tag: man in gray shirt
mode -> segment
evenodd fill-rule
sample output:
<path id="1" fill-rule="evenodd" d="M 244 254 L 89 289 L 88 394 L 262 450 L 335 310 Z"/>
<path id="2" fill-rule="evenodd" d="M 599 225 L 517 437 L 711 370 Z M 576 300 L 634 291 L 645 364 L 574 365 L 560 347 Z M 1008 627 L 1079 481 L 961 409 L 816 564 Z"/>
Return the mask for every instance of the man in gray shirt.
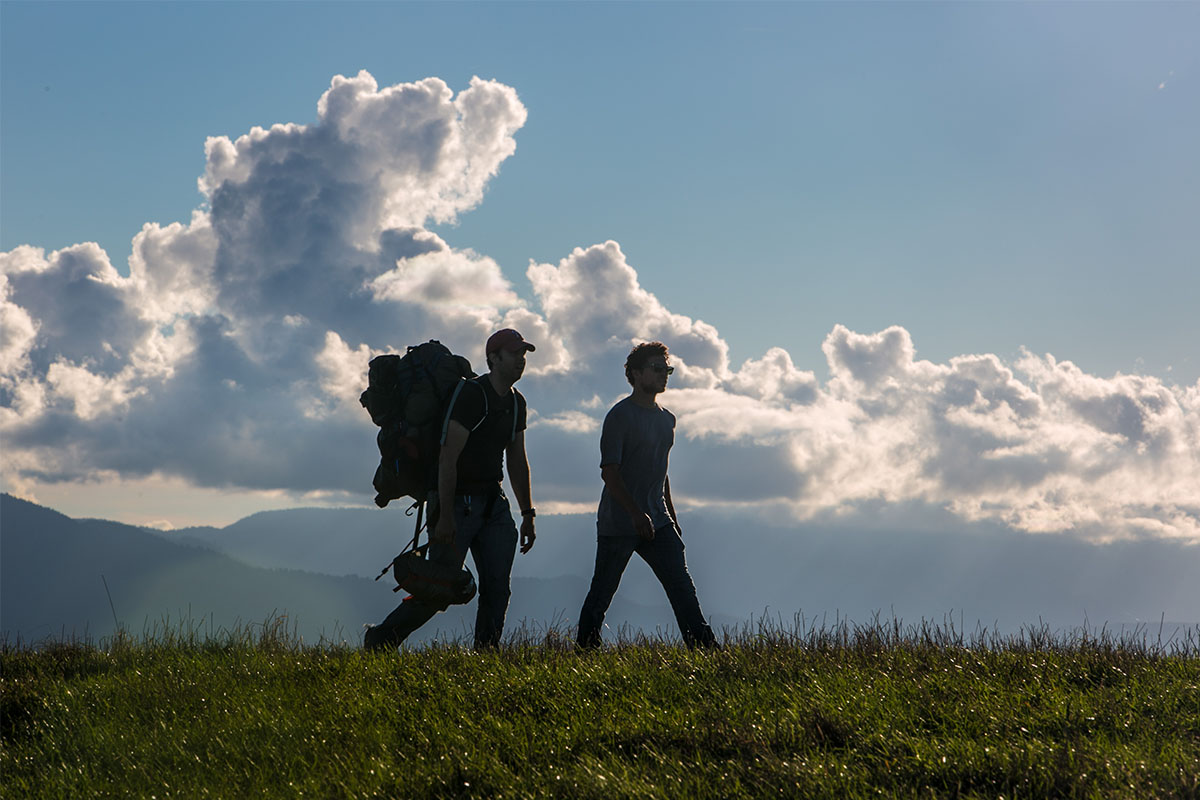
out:
<path id="1" fill-rule="evenodd" d="M 599 647 L 604 617 L 632 553 L 637 552 L 653 570 L 666 592 L 685 642 L 689 647 L 716 646 L 716 639 L 701 610 L 692 578 L 687 570 L 681 532 L 671 498 L 667 469 L 676 420 L 673 414 L 656 403 L 655 398 L 664 391 L 673 368 L 668 365 L 668 348 L 659 341 L 634 346 L 625 363 L 626 376 L 633 389 L 631 395 L 616 404 L 605 417 L 601 439 L 601 472 L 604 485 L 597 516 L 597 552 L 594 575 L 580 614 L 577 642 L 582 647 Z"/>

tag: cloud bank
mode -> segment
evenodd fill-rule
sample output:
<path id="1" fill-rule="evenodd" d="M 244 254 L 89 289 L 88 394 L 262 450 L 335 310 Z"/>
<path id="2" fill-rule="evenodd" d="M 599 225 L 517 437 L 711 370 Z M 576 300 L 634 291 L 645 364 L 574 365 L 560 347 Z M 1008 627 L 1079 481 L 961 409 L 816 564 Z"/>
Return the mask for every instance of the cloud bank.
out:
<path id="1" fill-rule="evenodd" d="M 992 354 L 961 355 L 944 363 L 925 362 L 902 326 L 862 334 L 837 325 L 821 344 L 831 376 L 822 382 L 779 346 L 734 368 L 726 342 L 713 326 L 674 311 L 640 285 L 635 267 L 614 240 L 578 248 L 554 264 L 530 263 L 527 274 L 534 295 L 523 298 L 491 257 L 450 245 L 426 226 L 454 220 L 484 200 L 486 187 L 513 153 L 527 112 L 513 88 L 476 78 L 457 95 L 439 78 L 382 88 L 367 72 L 336 78 L 318 101 L 316 122 L 254 129 L 239 138 L 209 138 L 205 173 L 198 182 L 205 201 L 187 224 L 147 224 L 134 238 L 127 277 L 91 242 L 52 252 L 26 245 L 0 255 L 0 429 L 4 444 L 3 477 L 8 490 L 36 497 L 39 485 L 159 476 L 201 487 L 278 490 L 311 500 L 369 503 L 374 429 L 357 402 L 370 356 L 435 337 L 482 365 L 482 342 L 493 328 L 511 324 L 540 346 L 521 385 L 533 410 L 529 440 L 539 507 L 583 511 L 597 501 L 598 426 L 608 406 L 627 391 L 621 365 L 631 343 L 655 338 L 669 343 L 677 369 L 663 402 L 680 417 L 671 481 L 679 500 L 693 506 L 722 505 L 787 521 L 913 502 L 1030 532 L 1070 532 L 1084 539 L 1169 538 L 1200 543 L 1200 385 L 1179 387 L 1146 376 L 1097 377 L 1049 355 L 1025 352 L 1012 364 Z"/>

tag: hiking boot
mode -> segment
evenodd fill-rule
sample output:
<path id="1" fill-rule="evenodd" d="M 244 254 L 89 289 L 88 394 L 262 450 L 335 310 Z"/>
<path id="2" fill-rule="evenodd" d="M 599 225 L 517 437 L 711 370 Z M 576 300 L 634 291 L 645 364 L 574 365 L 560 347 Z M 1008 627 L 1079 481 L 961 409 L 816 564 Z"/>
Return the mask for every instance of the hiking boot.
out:
<path id="1" fill-rule="evenodd" d="M 367 625 L 364 634 L 363 649 L 369 651 L 381 651 L 394 650 L 396 646 L 390 635 L 390 631 L 378 625 Z"/>
<path id="2" fill-rule="evenodd" d="M 719 651 L 723 649 L 721 645 L 717 640 L 710 626 L 705 624 L 695 633 L 685 632 L 682 637 L 685 644 L 689 649 L 706 649 Z"/>
<path id="3" fill-rule="evenodd" d="M 579 652 L 597 651 L 601 649 L 603 645 L 602 638 L 599 629 L 593 631 L 577 633 L 575 644 L 575 650 Z"/>

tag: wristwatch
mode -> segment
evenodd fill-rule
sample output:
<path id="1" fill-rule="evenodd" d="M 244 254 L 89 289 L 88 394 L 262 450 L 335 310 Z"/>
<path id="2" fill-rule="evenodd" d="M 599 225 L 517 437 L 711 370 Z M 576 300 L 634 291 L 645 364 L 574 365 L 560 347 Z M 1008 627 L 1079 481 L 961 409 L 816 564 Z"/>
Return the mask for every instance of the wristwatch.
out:
<path id="1" fill-rule="evenodd" d="M 531 507 L 521 511 L 521 517 L 529 517 L 531 518 L 536 517 L 536 512 L 535 508 Z"/>

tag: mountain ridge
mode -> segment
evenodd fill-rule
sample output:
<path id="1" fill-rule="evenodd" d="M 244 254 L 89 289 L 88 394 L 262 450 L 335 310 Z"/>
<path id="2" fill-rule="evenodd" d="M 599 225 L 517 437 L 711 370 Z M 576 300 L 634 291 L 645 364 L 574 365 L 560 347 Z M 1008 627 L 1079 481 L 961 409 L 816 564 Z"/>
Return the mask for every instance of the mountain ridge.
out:
<path id="1" fill-rule="evenodd" d="M 981 627 L 1006 633 L 1044 624 L 1055 630 L 1108 627 L 1110 631 L 1139 629 L 1156 635 L 1161 621 L 1167 636 L 1200 623 L 1200 548 L 1169 541 L 1122 541 L 1098 546 L 1063 535 L 1028 535 L 991 525 L 966 525 L 944 511 L 890 507 L 849 519 L 826 519 L 789 527 L 746 524 L 736 511 L 684 508 L 680 509 L 688 562 L 704 609 L 715 626 L 814 624 L 846 619 L 868 624 L 875 618 L 943 622 L 950 618 L 967 632 Z M 349 640 L 358 640 L 360 623 L 380 620 L 396 603 L 388 578 L 371 581 L 411 537 L 412 519 L 392 509 L 293 509 L 259 512 L 222 528 L 161 530 L 99 520 L 74 520 L 48 508 L 47 525 L 83 525 L 94 537 L 145 538 L 188 547 L 172 570 L 120 571 L 150 556 L 140 551 L 116 562 L 89 542 L 83 550 L 64 550 L 78 588 L 57 589 L 35 603 L 54 608 L 60 591 L 86 595 L 90 631 L 112 629 L 112 614 L 99 574 L 105 573 L 118 614 L 135 626 L 168 610 L 173 618 L 190 603 L 198 617 L 225 608 L 227 618 L 258 619 L 279 607 L 304 620 L 306 639 L 338 626 Z M 595 554 L 595 522 L 591 514 L 539 516 L 537 546 L 514 560 L 511 621 L 529 620 L 531 625 L 571 624 L 585 596 Z M 630 562 L 607 619 L 612 628 L 652 631 L 671 627 L 673 619 L 654 574 L 637 557 Z M 3 517 L 3 630 L 26 630 L 14 625 L 30 601 L 9 584 L 31 578 L 12 558 L 22 538 L 10 535 L 21 502 L 6 495 L 0 506 Z M 473 604 L 434 618 L 460 636 L 471 628 Z M 41 553 L 35 571 L 46 585 L 61 586 L 62 573 L 50 567 L 63 553 Z M 240 603 L 235 605 L 207 584 L 230 585 Z M 217 580 L 194 574 L 203 562 L 219 573 Z M 205 554 L 233 559 L 243 573 L 224 561 L 204 562 Z M 185 582 L 187 591 L 170 586 L 168 577 Z M 257 583 L 266 583 L 271 590 L 249 591 Z"/>
<path id="2" fill-rule="evenodd" d="M 96 639 L 111 636 L 119 624 L 135 635 L 171 621 L 206 620 L 208 626 L 228 629 L 282 615 L 307 642 L 329 639 L 361 642 L 360 624 L 380 621 L 400 600 L 388 575 L 379 581 L 355 575 L 330 575 L 287 567 L 259 568 L 203 546 L 170 540 L 161 531 L 91 518 L 74 518 L 4 493 L 0 498 L 0 637 L 15 643 L 76 636 Z M 544 578 L 514 577 L 507 629 L 523 624 L 535 630 L 570 620 L 569 607 L 581 601 L 587 584 L 575 575 Z M 468 636 L 474 620 L 474 604 L 450 608 L 413 635 L 412 643 Z M 670 610 L 619 599 L 612 608 L 615 626 L 626 620 L 652 629 L 670 626 Z M 400 550 L 389 545 L 384 563 Z"/>

